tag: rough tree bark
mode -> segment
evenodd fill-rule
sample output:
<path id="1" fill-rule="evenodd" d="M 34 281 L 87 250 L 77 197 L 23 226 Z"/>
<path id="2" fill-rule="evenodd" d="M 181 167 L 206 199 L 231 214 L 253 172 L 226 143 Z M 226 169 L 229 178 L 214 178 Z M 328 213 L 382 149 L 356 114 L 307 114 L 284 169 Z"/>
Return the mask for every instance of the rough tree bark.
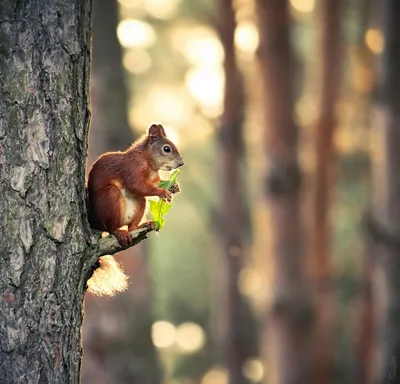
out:
<path id="1" fill-rule="evenodd" d="M 305 270 L 305 257 L 303 249 L 302 222 L 300 216 L 300 197 L 301 175 L 298 160 L 298 129 L 293 120 L 294 97 L 293 92 L 293 62 L 289 39 L 290 24 L 287 0 L 257 0 L 256 5 L 258 19 L 260 42 L 258 54 L 261 80 L 265 96 L 265 155 L 266 163 L 264 179 L 265 185 L 265 196 L 270 207 L 275 275 L 272 307 L 265 317 L 264 325 L 266 329 L 264 335 L 268 334 L 268 347 L 263 345 L 265 355 L 272 350 L 272 364 L 276 367 L 277 377 L 272 381 L 283 384 L 308 383 L 314 382 L 312 376 L 311 343 L 313 311 Z"/>
<path id="2" fill-rule="evenodd" d="M 334 1 L 326 0 L 321 3 L 321 37 L 319 46 L 321 54 L 321 72 L 319 76 L 319 105 L 315 136 L 315 179 L 312 220 L 311 243 L 310 250 L 312 257 L 312 271 L 315 284 L 316 304 L 316 371 L 318 383 L 330 383 L 333 376 L 333 351 L 332 338 L 333 312 L 331 252 L 331 239 L 332 235 L 330 214 L 334 179 L 335 151 L 333 138 L 336 125 L 335 107 L 340 86 L 341 50 L 340 46 L 341 36 L 341 0 Z"/>
<path id="3" fill-rule="evenodd" d="M 86 217 L 85 198 L 85 175 L 87 136 L 89 121 L 89 94 L 88 89 L 90 68 L 91 0 L 64 0 L 4 0 L 0 5 L 0 238 L 0 383 L 78 383 L 82 356 L 80 337 L 82 321 L 82 303 L 87 281 L 100 255 L 116 253 L 120 248 L 114 236 L 99 240 L 99 236 L 91 233 Z M 139 242 L 143 237 L 143 231 L 135 234 Z"/>
<path id="4" fill-rule="evenodd" d="M 120 253 L 117 258 L 122 264 L 126 274 L 130 277 L 128 291 L 111 298 L 87 296 L 85 300 L 85 319 L 83 329 L 83 336 L 85 352 L 83 361 L 82 382 L 100 384 L 119 383 L 160 384 L 161 378 L 155 349 L 150 336 L 152 326 L 150 279 L 143 247 L 139 246 Z M 93 43 L 91 89 L 92 120 L 89 135 L 88 169 L 98 156 L 107 151 L 126 149 L 134 139 L 127 117 L 128 94 L 126 89 L 122 61 L 122 50 L 117 38 L 116 31 L 118 23 L 118 2 L 114 0 L 96 0 L 93 4 Z"/>
<path id="5" fill-rule="evenodd" d="M 235 12 L 233 7 L 232 0 L 218 0 L 218 31 L 224 51 L 224 65 L 225 84 L 223 114 L 221 120 L 220 133 L 222 186 L 221 215 L 220 238 L 222 254 L 222 264 L 221 269 L 224 273 L 225 278 L 219 281 L 221 296 L 219 317 L 220 315 L 223 336 L 222 341 L 222 360 L 229 373 L 229 383 L 234 384 L 242 384 L 247 382 L 243 375 L 243 365 L 250 356 L 250 346 L 246 334 L 250 319 L 250 313 L 240 292 L 238 285 L 239 275 L 244 263 L 244 225 L 245 225 L 241 170 L 243 150 L 242 130 L 244 114 L 244 94 L 243 83 L 236 59 L 234 40 L 234 35 L 236 27 Z"/>
<path id="6" fill-rule="evenodd" d="M 376 139 L 375 143 L 376 151 L 375 155 L 372 159 L 373 181 L 373 201 L 372 218 L 370 228 L 371 239 L 374 243 L 373 252 L 378 264 L 380 278 L 374 280 L 375 301 L 379 318 L 379 335 L 380 365 L 378 382 L 383 383 L 400 381 L 400 275 L 400 175 L 400 58 L 400 3 L 395 0 L 383 0 L 378 3 L 378 8 L 380 12 L 380 23 L 385 43 L 384 50 L 379 58 L 378 81 L 378 94 L 375 111 L 376 116 L 375 127 Z"/>

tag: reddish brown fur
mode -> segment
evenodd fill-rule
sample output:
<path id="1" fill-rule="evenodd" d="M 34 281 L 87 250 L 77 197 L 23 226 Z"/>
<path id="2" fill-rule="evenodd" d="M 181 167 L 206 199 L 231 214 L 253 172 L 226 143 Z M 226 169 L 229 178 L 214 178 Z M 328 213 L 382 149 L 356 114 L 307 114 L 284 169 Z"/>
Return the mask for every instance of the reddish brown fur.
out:
<path id="1" fill-rule="evenodd" d="M 158 196 L 163 199 L 169 201 L 172 196 L 170 192 L 158 187 L 159 178 L 158 170 L 163 169 L 168 170 L 183 165 L 182 157 L 174 144 L 167 138 L 161 125 L 151 125 L 148 134 L 135 143 L 125 152 L 112 152 L 106 153 L 99 157 L 90 170 L 88 178 L 89 220 L 92 228 L 111 233 L 117 236 L 122 245 L 126 245 L 130 239 L 129 233 L 119 228 L 127 224 L 130 232 L 137 228 L 144 215 L 146 202 L 145 196 Z M 127 200 L 123 193 L 124 189 L 131 197 L 130 201 L 134 201 L 134 213 L 129 222 L 125 222 Z M 171 147 L 170 153 L 166 153 L 162 150 L 166 144 Z"/>

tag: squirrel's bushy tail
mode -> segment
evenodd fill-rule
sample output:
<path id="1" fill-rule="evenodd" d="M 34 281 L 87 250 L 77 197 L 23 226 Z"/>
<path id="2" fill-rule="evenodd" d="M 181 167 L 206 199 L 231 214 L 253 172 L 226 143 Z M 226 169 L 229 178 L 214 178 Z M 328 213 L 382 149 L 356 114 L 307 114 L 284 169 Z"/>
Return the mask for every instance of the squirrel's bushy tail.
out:
<path id="1" fill-rule="evenodd" d="M 87 283 L 89 292 L 97 296 L 112 296 L 119 292 L 122 292 L 126 290 L 128 286 L 128 278 L 123 271 L 121 267 L 112 255 L 106 255 L 99 258 L 100 265 L 94 272 L 92 276 Z"/>

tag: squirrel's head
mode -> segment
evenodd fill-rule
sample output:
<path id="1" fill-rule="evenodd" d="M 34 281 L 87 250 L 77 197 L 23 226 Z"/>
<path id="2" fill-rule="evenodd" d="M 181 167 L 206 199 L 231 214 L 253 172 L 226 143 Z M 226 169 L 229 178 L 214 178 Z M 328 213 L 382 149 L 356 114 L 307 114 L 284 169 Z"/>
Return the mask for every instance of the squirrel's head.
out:
<path id="1" fill-rule="evenodd" d="M 152 159 L 154 164 L 158 170 L 169 171 L 184 165 L 182 157 L 178 149 L 167 137 L 163 127 L 160 125 L 154 124 L 149 127 L 148 133 L 148 141 L 150 150 L 152 155 Z"/>

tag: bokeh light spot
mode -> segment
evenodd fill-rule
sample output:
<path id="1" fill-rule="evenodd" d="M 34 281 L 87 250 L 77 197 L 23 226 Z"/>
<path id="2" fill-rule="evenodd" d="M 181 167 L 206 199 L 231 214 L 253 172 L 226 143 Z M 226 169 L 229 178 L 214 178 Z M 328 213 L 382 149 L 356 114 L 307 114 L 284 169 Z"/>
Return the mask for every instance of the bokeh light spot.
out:
<path id="1" fill-rule="evenodd" d="M 204 346 L 205 342 L 205 334 L 203 328 L 197 324 L 193 323 L 182 323 L 177 329 L 176 339 L 176 343 L 178 347 L 182 352 L 191 353 L 195 352 L 199 350 Z"/>
<path id="2" fill-rule="evenodd" d="M 238 286 L 241 293 L 248 296 L 253 296 L 261 289 L 262 283 L 261 279 L 256 269 L 250 268 L 245 268 L 240 271 L 238 279 Z"/>
<path id="3" fill-rule="evenodd" d="M 185 55 L 189 62 L 194 65 L 203 66 L 216 66 L 221 64 L 224 56 L 222 47 L 220 43 L 216 38 L 212 37 L 202 38 L 192 40 L 192 42 L 184 47 L 184 51 Z"/>
<path id="4" fill-rule="evenodd" d="M 214 115 L 221 110 L 223 98 L 224 86 L 224 77 L 221 69 L 213 68 L 196 68 L 188 71 L 185 79 L 185 83 L 187 88 L 195 100 L 203 107 L 202 112 L 211 117 L 217 117 Z"/>
<path id="5" fill-rule="evenodd" d="M 140 6 L 142 2 L 142 0 L 118 0 L 118 1 L 121 6 L 129 9 L 130 8 L 134 8 Z"/>
<path id="6" fill-rule="evenodd" d="M 143 21 L 131 19 L 126 19 L 121 21 L 118 25 L 117 30 L 117 35 L 121 45 L 126 48 L 136 47 L 140 47 L 145 48 L 150 46 L 154 43 L 156 38 L 155 33 L 151 25 Z"/>
<path id="7" fill-rule="evenodd" d="M 239 50 L 245 53 L 253 54 L 257 50 L 259 43 L 259 37 L 258 32 L 256 26 L 252 21 L 247 20 L 245 21 L 239 22 L 235 32 L 235 44 Z"/>
<path id="8" fill-rule="evenodd" d="M 366 31 L 365 38 L 365 42 L 369 49 L 376 54 L 378 54 L 382 52 L 384 48 L 384 37 L 383 37 L 381 32 L 377 29 L 369 29 Z"/>
<path id="9" fill-rule="evenodd" d="M 147 13 L 152 17 L 164 20 L 170 19 L 174 17 L 178 13 L 179 0 L 146 0 L 144 5 Z"/>
<path id="10" fill-rule="evenodd" d="M 292 7 L 297 11 L 303 13 L 309 13 L 313 11 L 315 6 L 315 0 L 291 0 L 290 2 Z"/>
<path id="11" fill-rule="evenodd" d="M 124 67 L 131 73 L 136 74 L 144 73 L 150 68 L 151 64 L 151 58 L 147 51 L 143 49 L 139 48 L 131 48 L 124 53 L 123 60 Z"/>
<path id="12" fill-rule="evenodd" d="M 243 366 L 243 375 L 249 380 L 253 382 L 259 382 L 263 379 L 264 375 L 264 367 L 261 361 L 261 360 L 255 358 L 251 358 L 247 360 L 246 361 Z"/>
<path id="13" fill-rule="evenodd" d="M 158 348 L 166 348 L 171 346 L 175 343 L 176 337 L 176 330 L 175 326 L 171 323 L 166 321 L 156 321 L 152 326 L 151 335 L 154 346 Z"/>
<path id="14" fill-rule="evenodd" d="M 225 370 L 221 368 L 214 368 L 206 373 L 203 378 L 201 382 L 201 384 L 228 384 L 229 380 L 228 374 L 227 374 L 226 370 Z"/>

